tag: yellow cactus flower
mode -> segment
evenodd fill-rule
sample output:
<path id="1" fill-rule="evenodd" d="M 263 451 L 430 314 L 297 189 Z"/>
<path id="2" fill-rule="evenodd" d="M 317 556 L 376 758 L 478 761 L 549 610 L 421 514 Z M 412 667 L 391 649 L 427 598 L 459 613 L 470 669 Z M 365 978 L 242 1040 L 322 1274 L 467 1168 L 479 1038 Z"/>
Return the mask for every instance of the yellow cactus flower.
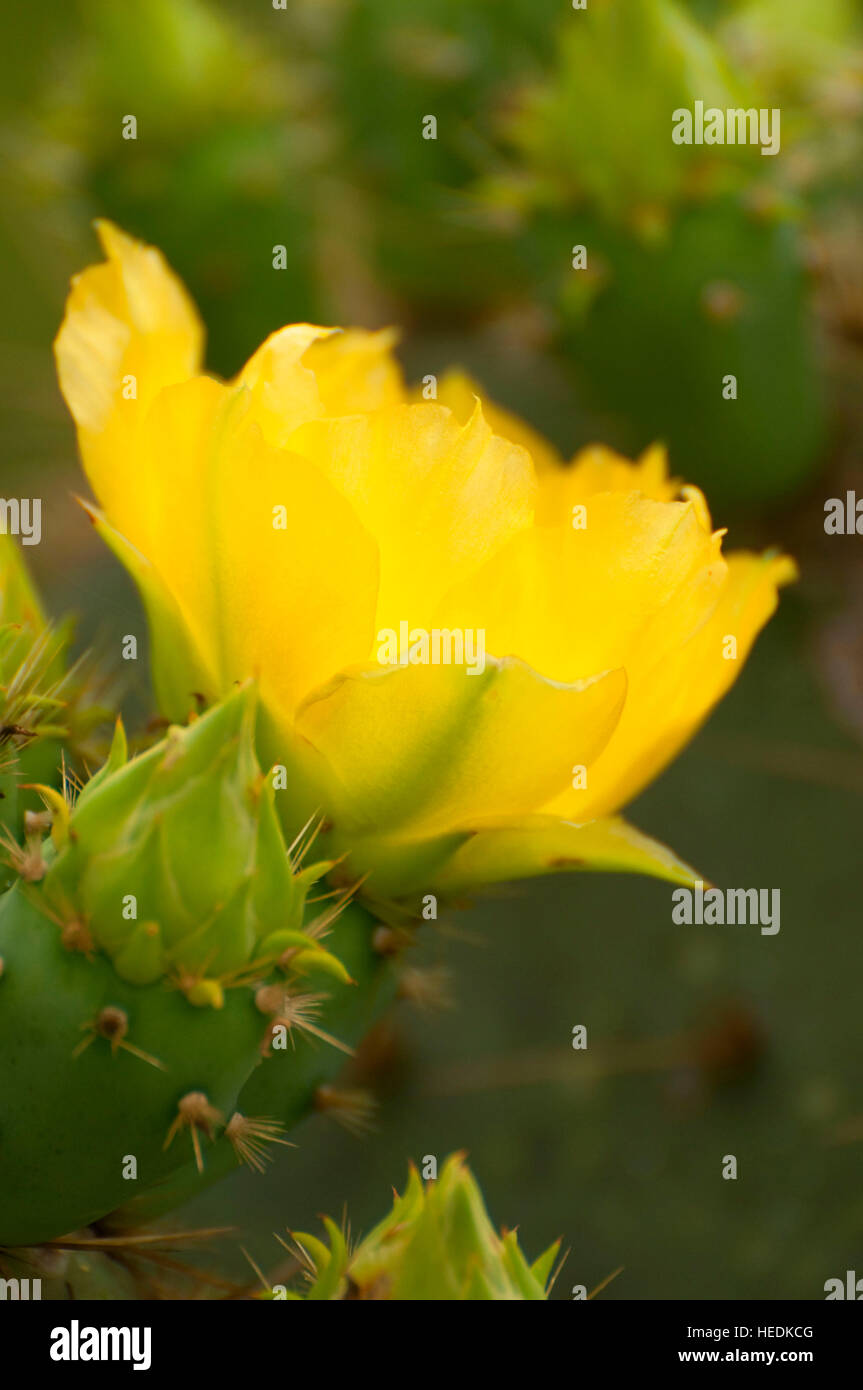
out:
<path id="1" fill-rule="evenodd" d="M 157 251 L 100 222 L 106 262 L 75 277 L 55 348 L 61 387 L 76 423 L 84 467 L 100 505 L 91 518 L 140 586 L 151 626 L 156 693 L 166 714 L 182 720 L 198 691 L 213 699 L 251 675 L 261 687 L 261 756 L 283 770 L 279 801 L 289 827 L 320 813 L 327 854 L 347 854 L 346 873 L 368 875 L 367 890 L 378 896 L 451 889 L 570 867 L 641 871 L 684 883 L 692 877 L 686 865 L 616 814 L 677 754 L 731 683 L 794 569 L 787 557 L 738 554 L 725 559 L 702 494 L 669 478 L 664 454 L 655 448 L 634 464 L 600 447 L 587 448 L 567 468 L 532 430 L 485 400 L 460 373 L 442 378 L 435 402 L 408 394 L 392 354 L 393 334 L 292 325 L 272 335 L 227 385 L 200 371 L 202 333 L 194 307 Z"/>

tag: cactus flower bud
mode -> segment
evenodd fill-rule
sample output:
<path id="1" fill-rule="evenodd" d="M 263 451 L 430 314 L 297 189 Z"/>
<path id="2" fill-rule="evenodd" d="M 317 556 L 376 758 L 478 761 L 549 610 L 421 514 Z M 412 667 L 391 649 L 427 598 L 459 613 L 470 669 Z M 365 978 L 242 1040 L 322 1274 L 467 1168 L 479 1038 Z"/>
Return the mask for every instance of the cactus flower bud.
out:
<path id="1" fill-rule="evenodd" d="M 331 1221 L 325 1221 L 330 1246 L 308 1234 L 294 1234 L 294 1241 L 310 1282 L 308 1299 L 408 1300 L 412 1301 L 517 1300 L 539 1301 L 546 1298 L 560 1242 L 554 1244 L 530 1266 L 522 1253 L 514 1231 L 499 1236 L 491 1224 L 478 1185 L 460 1154 L 447 1158 L 438 1177 L 424 1184 L 412 1165 L 405 1193 L 396 1197 L 390 1213 L 351 1251 L 341 1230 Z"/>
<path id="2" fill-rule="evenodd" d="M 325 984 L 340 988 L 351 976 L 304 917 L 309 883 L 329 865 L 302 867 L 290 858 L 274 809 L 272 781 L 262 775 L 254 754 L 255 690 L 248 685 L 185 728 L 171 728 L 161 744 L 129 761 L 120 726 L 109 758 L 71 807 L 48 788 L 42 789 L 54 815 L 51 840 L 36 846 L 42 858 L 0 901 L 0 1244 L 33 1244 L 89 1223 L 191 1162 L 198 1172 L 230 1122 L 244 1084 L 259 1070 L 290 1094 L 293 1055 L 264 1062 L 267 1022 L 256 1005 L 256 994 L 269 983 L 285 1000 L 281 1013 Z M 245 1109 L 251 1128 L 230 1131 L 240 1157 L 276 1140 L 282 1117 Z M 300 1058 L 294 1070 L 304 1094 L 309 1084 Z"/>

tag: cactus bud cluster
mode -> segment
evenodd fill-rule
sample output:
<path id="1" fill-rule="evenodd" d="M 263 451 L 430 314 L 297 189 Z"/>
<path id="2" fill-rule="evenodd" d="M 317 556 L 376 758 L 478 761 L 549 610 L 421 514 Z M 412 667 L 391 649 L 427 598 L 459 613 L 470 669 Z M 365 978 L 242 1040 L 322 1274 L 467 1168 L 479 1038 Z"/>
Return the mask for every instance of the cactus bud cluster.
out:
<path id="1" fill-rule="evenodd" d="M 205 1168 L 208 1147 L 221 1138 L 237 1158 L 259 1168 L 270 1145 L 281 1138 L 281 1118 L 249 1111 L 237 1102 L 252 1072 L 282 1065 L 264 1058 L 280 1050 L 289 1056 L 304 1029 L 322 1047 L 334 1038 L 318 1026 L 307 1000 L 325 1000 L 322 984 L 341 989 L 351 980 L 347 968 L 320 941 L 336 912 L 332 907 L 303 924 L 309 887 L 330 865 L 301 865 L 282 840 L 271 782 L 261 772 L 254 753 L 255 691 L 248 685 L 185 728 L 172 727 L 162 743 L 130 761 L 120 725 L 108 760 L 72 805 L 48 787 L 42 789 L 54 823 L 44 839 L 46 817 L 32 819 L 27 845 L 11 858 L 20 876 L 0 905 L 0 1244 L 31 1245 L 92 1222 L 190 1162 L 196 1172 Z"/>

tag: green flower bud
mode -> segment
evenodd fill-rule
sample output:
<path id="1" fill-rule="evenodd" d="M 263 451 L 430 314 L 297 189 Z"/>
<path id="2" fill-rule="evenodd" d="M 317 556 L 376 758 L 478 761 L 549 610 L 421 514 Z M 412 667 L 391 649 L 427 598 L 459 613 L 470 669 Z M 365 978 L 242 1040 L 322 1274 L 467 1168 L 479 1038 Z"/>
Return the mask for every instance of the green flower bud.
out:
<path id="1" fill-rule="evenodd" d="M 279 1014 L 308 1024 L 295 999 L 317 999 L 321 976 L 348 981 L 348 972 L 302 921 L 310 881 L 329 865 L 299 871 L 285 845 L 275 813 L 272 787 L 261 773 L 253 751 L 255 692 L 247 686 L 185 729 L 173 728 L 155 749 L 128 762 L 122 729 L 118 729 L 107 765 L 88 784 L 72 809 L 49 787 L 42 791 L 54 814 L 52 841 L 24 850 L 28 871 L 0 902 L 0 1245 L 33 1245 L 94 1221 L 193 1161 L 196 1173 L 203 1169 L 208 1149 L 226 1132 L 241 1092 L 254 1072 L 266 1072 L 273 1025 L 257 1002 L 263 989 L 279 995 Z M 249 1111 L 254 1135 L 274 1143 L 282 1119 Z M 282 1111 L 290 1109 L 290 1050 L 277 1077 Z"/>
<path id="2" fill-rule="evenodd" d="M 519 1248 L 515 1232 L 495 1233 L 478 1186 L 460 1154 L 445 1161 L 439 1176 L 424 1186 L 416 1169 L 412 1166 L 405 1194 L 397 1197 L 390 1212 L 351 1252 L 341 1231 L 331 1220 L 325 1223 L 330 1246 L 310 1235 L 298 1234 L 294 1238 L 312 1281 L 308 1299 L 365 1299 L 425 1301 L 495 1300 L 542 1300 L 547 1297 L 559 1241 L 530 1266 Z"/>

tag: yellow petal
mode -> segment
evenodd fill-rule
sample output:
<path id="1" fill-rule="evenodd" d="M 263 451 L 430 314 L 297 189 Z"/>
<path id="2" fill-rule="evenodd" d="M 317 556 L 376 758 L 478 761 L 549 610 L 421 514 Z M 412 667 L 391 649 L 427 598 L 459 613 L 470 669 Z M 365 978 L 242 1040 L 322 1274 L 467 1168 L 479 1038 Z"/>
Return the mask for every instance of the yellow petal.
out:
<path id="1" fill-rule="evenodd" d="M 570 681 L 590 672 L 638 663 L 641 648 L 683 642 L 711 609 L 724 581 L 725 564 L 720 555 L 720 539 L 704 532 L 694 502 L 660 503 L 636 493 L 604 492 L 587 499 L 587 529 L 535 526 L 520 533 L 477 574 L 444 598 L 434 620 L 439 626 L 486 629 L 486 648 L 499 654 L 516 654 L 552 680 Z"/>
<path id="2" fill-rule="evenodd" d="M 219 677 L 196 646 L 174 596 L 148 559 L 111 526 L 103 514 L 85 502 L 81 503 L 101 537 L 124 565 L 136 584 L 147 614 L 151 652 L 152 675 L 159 708 L 172 719 L 184 723 L 195 704 L 197 694 L 208 700 L 219 694 Z"/>
<path id="3" fill-rule="evenodd" d="M 163 390 L 148 412 L 139 440 L 148 463 L 146 492 L 126 517 L 126 533 L 115 527 L 114 547 L 129 566 L 150 603 L 155 592 L 170 596 L 171 618 L 160 622 L 160 633 L 170 628 L 173 654 L 155 639 L 157 667 L 183 661 L 184 642 L 210 675 L 205 690 L 225 694 L 235 681 L 254 675 L 260 683 L 262 701 L 286 724 L 297 701 L 342 667 L 366 660 L 373 646 L 378 580 L 377 547 L 341 494 L 308 460 L 267 444 L 253 415 L 251 394 L 199 377 Z"/>
<path id="4" fill-rule="evenodd" d="M 378 579 L 377 547 L 337 489 L 306 459 L 266 443 L 256 418 L 251 394 L 199 378 L 163 391 L 149 413 L 142 439 L 150 463 L 147 508 L 130 520 L 131 537 L 170 591 L 193 642 L 216 674 L 221 692 L 252 674 L 259 680 L 262 700 L 286 723 L 297 701 L 342 667 L 366 660 L 373 645 Z"/>
<path id="5" fill-rule="evenodd" d="M 591 445 L 580 451 L 570 465 L 542 471 L 537 506 L 537 521 L 544 525 L 571 525 L 574 507 L 601 492 L 639 492 L 656 501 L 666 502 L 674 500 L 680 493 L 680 481 L 668 476 L 667 456 L 663 447 L 656 445 L 646 450 L 637 462 L 632 462 L 603 445 Z M 706 529 L 711 530 L 708 516 Z"/>
<path id="6" fill-rule="evenodd" d="M 344 415 L 369 412 L 404 403 L 406 396 L 401 369 L 392 351 L 399 337 L 395 329 L 389 328 L 373 332 L 356 329 L 343 330 L 313 344 L 304 356 L 304 365 L 314 373 L 323 407 L 323 413 L 329 415 Z"/>
<path id="7" fill-rule="evenodd" d="M 694 734 L 708 714 L 737 677 L 757 635 L 777 607 L 779 587 L 795 578 L 794 564 L 786 557 L 771 555 L 758 556 L 740 552 L 728 557 L 727 574 L 718 598 L 699 627 L 682 641 L 673 625 L 664 631 L 662 622 L 653 625 L 651 637 L 628 662 L 629 690 L 627 703 L 614 736 L 587 775 L 587 788 L 565 792 L 544 808 L 547 812 L 580 822 L 604 815 L 630 801 L 666 766 Z M 732 650 L 728 638 L 736 642 L 736 658 L 725 655 Z"/>
<path id="8" fill-rule="evenodd" d="M 223 686 L 252 674 L 259 680 L 262 699 L 286 722 L 298 701 L 342 668 L 366 660 L 373 646 L 378 580 L 378 548 L 344 497 L 308 459 L 267 444 L 254 420 L 243 420 L 227 429 L 214 451 L 206 487 L 207 515 L 205 523 L 211 549 L 209 576 L 217 620 Z"/>
<path id="9" fill-rule="evenodd" d="M 313 344 L 334 334 L 337 330 L 306 324 L 286 326 L 268 337 L 240 372 L 236 384 L 246 388 L 249 394 L 249 412 L 258 422 L 268 443 L 282 445 L 290 433 L 305 421 L 317 418 L 325 412 L 314 372 L 304 362 L 305 355 Z"/>
<path id="10" fill-rule="evenodd" d="M 470 675 L 464 666 L 409 665 L 365 670 L 344 675 L 297 711 L 297 731 L 325 755 L 336 780 L 326 807 L 339 832 L 349 827 L 381 833 L 397 828 L 401 835 L 416 837 L 467 826 L 488 816 L 531 812 L 571 780 L 573 764 L 591 764 L 612 733 L 625 697 L 625 676 L 616 670 L 567 687 L 545 680 L 518 660 L 489 661 L 482 673 Z"/>
<path id="11" fill-rule="evenodd" d="M 487 827 L 464 844 L 434 877 L 433 886 L 441 892 L 464 892 L 490 884 L 558 872 L 587 871 L 637 873 L 681 884 L 694 885 L 699 875 L 667 848 L 619 818 L 602 819 L 579 827 L 544 814 Z"/>
<path id="12" fill-rule="evenodd" d="M 356 329 L 344 330 L 301 324 L 288 326 L 271 335 L 243 368 L 236 381 L 251 392 L 250 413 L 259 423 L 268 442 L 281 446 L 302 423 L 331 415 L 363 414 L 403 402 L 405 395 L 400 368 L 392 352 L 397 335 L 390 329 L 371 332 Z"/>
<path id="13" fill-rule="evenodd" d="M 194 306 L 158 251 L 132 239 L 104 220 L 96 224 L 107 261 L 74 277 L 63 322 L 54 345 L 60 385 L 76 423 L 85 471 L 109 518 L 125 534 L 130 516 L 145 502 L 148 485 L 147 469 L 139 451 L 139 433 L 150 404 L 165 386 L 188 379 L 198 370 L 203 334 Z"/>
<path id="14" fill-rule="evenodd" d="M 438 598 L 448 587 L 466 577 L 531 520 L 535 483 L 529 455 L 521 448 L 494 435 L 478 407 L 467 424 L 461 427 L 450 411 L 436 405 L 400 405 L 368 415 L 315 421 L 301 427 L 290 438 L 289 447 L 312 461 L 347 498 L 380 547 L 381 585 L 378 614 L 378 628 L 396 628 L 403 619 L 413 627 L 430 627 L 429 617 Z"/>
<path id="15" fill-rule="evenodd" d="M 474 411 L 477 400 L 481 402 L 483 413 L 494 432 L 503 438 L 520 445 L 529 452 L 538 471 L 553 475 L 564 464 L 560 454 L 542 435 L 519 417 L 489 399 L 482 388 L 466 373 L 458 369 L 450 369 L 440 379 L 437 386 L 437 402 L 451 409 L 460 423 L 467 423 Z M 422 388 L 417 388 L 414 393 L 415 400 L 422 398 Z"/>
<path id="16" fill-rule="evenodd" d="M 229 388 L 201 375 L 162 391 L 153 403 L 142 424 L 138 442 L 147 484 L 132 506 L 117 507 L 110 519 L 132 545 L 142 553 L 169 589 L 196 644 L 214 670 L 218 669 L 216 631 L 221 618 L 211 570 L 210 479 L 219 445 L 224 436 L 232 409 L 236 412 L 238 403 Z"/>

